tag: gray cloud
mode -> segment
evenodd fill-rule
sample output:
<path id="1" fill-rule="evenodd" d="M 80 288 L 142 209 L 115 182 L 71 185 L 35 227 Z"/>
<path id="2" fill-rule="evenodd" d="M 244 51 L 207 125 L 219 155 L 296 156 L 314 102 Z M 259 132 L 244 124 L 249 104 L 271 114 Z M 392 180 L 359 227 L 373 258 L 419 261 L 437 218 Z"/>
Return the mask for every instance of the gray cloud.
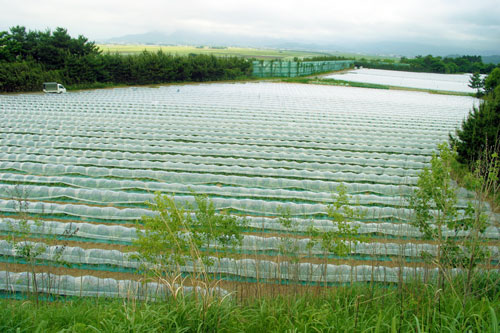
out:
<path id="1" fill-rule="evenodd" d="M 52 0 L 32 0 L 14 1 L 0 0 L 2 11 L 0 15 L 0 30 L 6 30 L 13 25 L 23 25 L 30 29 L 42 30 L 59 26 L 66 27 L 72 35 L 82 34 L 92 39 L 103 39 L 116 36 L 153 31 L 172 32 L 176 30 L 188 30 L 215 33 L 230 33 L 258 37 L 270 37 L 311 42 L 327 42 L 331 43 L 393 41 L 458 45 L 483 50 L 500 50 L 500 8 L 496 0 L 479 0 L 475 1 L 451 0 L 392 0 L 378 1 L 364 0 L 338 1 L 311 0 L 307 1 L 261 0 L 246 1 L 230 0 L 139 1 L 121 0 L 72 0 L 68 1 Z"/>

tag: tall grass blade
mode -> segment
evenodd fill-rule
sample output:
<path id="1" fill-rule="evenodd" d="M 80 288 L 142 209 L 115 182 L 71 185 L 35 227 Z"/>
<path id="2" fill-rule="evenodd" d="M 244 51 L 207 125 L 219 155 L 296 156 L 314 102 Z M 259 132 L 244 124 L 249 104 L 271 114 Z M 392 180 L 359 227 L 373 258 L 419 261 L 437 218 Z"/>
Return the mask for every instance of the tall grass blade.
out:
<path id="1" fill-rule="evenodd" d="M 494 309 L 492 308 L 494 307 L 489 306 L 490 313 L 491 319 L 491 332 L 494 333 L 499 333 L 499 325 L 497 317 Z"/>

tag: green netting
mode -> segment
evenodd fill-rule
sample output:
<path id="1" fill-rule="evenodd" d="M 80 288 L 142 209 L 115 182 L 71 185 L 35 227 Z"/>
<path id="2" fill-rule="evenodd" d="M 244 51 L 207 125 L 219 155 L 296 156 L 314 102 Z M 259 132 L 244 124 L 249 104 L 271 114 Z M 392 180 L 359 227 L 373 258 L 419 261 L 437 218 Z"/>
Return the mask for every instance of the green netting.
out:
<path id="1" fill-rule="evenodd" d="M 284 61 L 262 61 L 253 61 L 253 70 L 252 75 L 256 77 L 295 77 L 331 71 L 336 71 L 348 68 L 353 65 L 354 61 L 350 60 L 338 61 L 306 61 L 302 62 Z"/>

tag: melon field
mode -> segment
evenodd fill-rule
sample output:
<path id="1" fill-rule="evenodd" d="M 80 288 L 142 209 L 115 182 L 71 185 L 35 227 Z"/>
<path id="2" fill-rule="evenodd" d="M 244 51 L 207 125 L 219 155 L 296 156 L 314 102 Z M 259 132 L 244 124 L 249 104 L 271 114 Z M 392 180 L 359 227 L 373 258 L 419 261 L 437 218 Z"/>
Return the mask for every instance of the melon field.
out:
<path id="1" fill-rule="evenodd" d="M 36 274 L 36 289 L 48 293 L 79 296 L 129 296 L 131 291 L 150 295 L 160 290 L 156 282 L 141 283 L 142 272 L 133 243 L 141 229 L 141 217 L 153 214 L 147 205 L 157 192 L 173 196 L 179 204 L 194 204 L 194 194 L 208 195 L 217 210 L 245 219 L 242 242 L 208 268 L 227 290 L 239 285 L 333 285 L 358 282 L 390 283 L 431 274 L 435 270 L 422 260 L 422 253 L 434 253 L 437 245 L 422 238 L 420 231 L 409 223 L 412 217 L 407 200 L 415 188 L 419 172 L 427 166 L 433 153 L 461 123 L 477 100 L 470 97 L 437 95 L 418 92 L 275 83 L 236 83 L 123 88 L 75 92 L 58 95 L 38 94 L 0 95 L 0 289 L 5 293 L 20 294 L 33 289 L 31 274 Z M 327 213 L 328 206 L 334 203 L 339 185 L 344 185 L 352 207 L 359 217 L 349 223 L 365 241 L 352 243 L 347 254 L 340 256 L 325 250 L 308 235 L 312 225 L 320 234 L 337 228 Z M 493 267 L 498 267 L 498 215 L 488 212 L 490 222 L 483 234 Z M 464 211 L 473 194 L 460 188 L 457 206 Z M 196 271 L 196 264 L 188 260 L 180 269 L 185 276 Z M 33 243 L 31 257 L 19 250 L 28 241 Z M 293 223 L 283 223 L 282 212 L 287 211 Z M 464 235 L 449 235 L 459 239 Z"/>

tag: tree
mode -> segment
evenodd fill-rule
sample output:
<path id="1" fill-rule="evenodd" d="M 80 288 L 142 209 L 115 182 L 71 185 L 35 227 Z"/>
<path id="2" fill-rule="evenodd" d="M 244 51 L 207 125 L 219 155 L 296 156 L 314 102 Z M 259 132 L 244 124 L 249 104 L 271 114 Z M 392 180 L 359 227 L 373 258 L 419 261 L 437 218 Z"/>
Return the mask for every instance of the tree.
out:
<path id="1" fill-rule="evenodd" d="M 366 241 L 365 237 L 361 237 L 358 232 L 359 226 L 353 225 L 351 222 L 362 219 L 364 215 L 364 212 L 357 210 L 350 205 L 351 196 L 347 194 L 347 189 L 345 185 L 341 184 L 336 188 L 337 193 L 333 195 L 334 202 L 327 206 L 327 213 L 328 217 L 333 223 L 335 228 L 325 232 L 321 232 L 313 226 L 309 227 L 308 234 L 312 237 L 308 245 L 310 247 L 314 246 L 318 242 L 323 250 L 323 256 L 324 260 L 323 267 L 323 271 L 325 286 L 327 285 L 327 275 L 328 257 L 331 253 L 336 256 L 346 256 L 351 254 L 353 245 Z"/>
<path id="2" fill-rule="evenodd" d="M 212 202 L 207 196 L 195 195 L 196 207 L 177 203 L 173 197 L 156 193 L 154 201 L 148 205 L 156 215 L 143 217 L 141 228 L 144 232 L 138 232 L 138 238 L 134 243 L 139 253 L 139 257 L 143 262 L 148 272 L 161 281 L 170 283 L 166 279 L 179 276 L 182 266 L 191 261 L 193 265 L 195 280 L 200 278 L 206 281 L 208 279 L 207 268 L 214 264 L 219 255 L 226 253 L 228 249 L 241 244 L 242 240 L 241 229 L 245 221 L 226 214 L 218 214 Z"/>
<path id="3" fill-rule="evenodd" d="M 457 151 L 459 161 L 473 167 L 474 163 L 483 156 L 485 151 L 500 154 L 500 80 L 496 80 L 500 77 L 500 69 L 492 72 L 485 80 L 488 84 L 488 93 L 478 107 L 473 107 L 467 118 L 462 123 L 461 128 L 457 130 L 455 136 L 450 135 L 450 141 Z M 494 83 L 497 86 L 493 87 Z"/>
<path id="4" fill-rule="evenodd" d="M 486 93 L 493 93 L 493 91 L 495 87 L 500 86 L 500 67 L 497 67 L 488 75 L 484 81 L 485 94 Z"/>
<path id="5" fill-rule="evenodd" d="M 28 289 L 28 294 L 32 294 L 35 298 L 37 306 L 39 301 L 39 295 L 38 282 L 36 276 L 36 267 L 43 258 L 49 255 L 48 246 L 46 243 L 34 242 L 31 240 L 39 237 L 38 232 L 45 228 L 44 222 L 36 217 L 30 220 L 29 207 L 30 202 L 28 200 L 29 194 L 26 188 L 15 184 L 8 192 L 15 203 L 16 214 L 14 219 L 7 220 L 9 228 L 9 233 L 6 240 L 14 251 L 16 257 L 21 258 L 21 263 L 25 263 L 29 269 L 29 275 L 31 275 L 31 289 Z M 51 232 L 48 233 L 47 241 L 57 241 L 58 245 L 55 248 L 55 250 L 50 252 L 50 259 L 57 264 L 68 266 L 69 264 L 63 260 L 63 254 L 66 247 L 66 242 L 60 243 L 59 239 L 68 239 L 76 234 L 79 229 L 74 228 L 70 222 L 62 234 L 58 235 Z M 50 280 L 50 269 L 49 271 L 49 282 Z M 50 284 L 49 286 L 49 294 L 50 292 Z"/>
<path id="6" fill-rule="evenodd" d="M 484 87 L 484 83 L 483 80 L 482 80 L 479 72 L 476 72 L 470 76 L 470 78 L 468 86 L 473 89 L 477 89 L 477 91 L 476 95 L 479 96 L 480 96 L 480 90 Z"/>
<path id="7" fill-rule="evenodd" d="M 486 253 L 484 248 L 478 245 L 479 241 L 479 234 L 486 228 L 487 218 L 482 212 L 483 207 L 469 202 L 462 213 L 457 207 L 458 200 L 457 193 L 457 187 L 453 185 L 451 176 L 453 169 L 453 164 L 456 159 L 456 153 L 448 148 L 447 143 L 438 146 L 438 153 L 433 154 L 429 167 L 425 168 L 419 175 L 416 188 L 409 200 L 409 207 L 414 211 L 414 217 L 411 224 L 418 228 L 425 238 L 436 242 L 437 248 L 435 255 L 424 254 L 424 258 L 430 261 L 437 266 L 439 272 L 438 277 L 438 285 L 442 286 L 445 277 L 449 277 L 448 273 L 450 268 L 474 269 L 481 260 L 485 258 Z M 474 237 L 468 237 L 461 245 L 454 238 L 466 231 Z M 452 231 L 451 235 L 446 231 Z"/>

